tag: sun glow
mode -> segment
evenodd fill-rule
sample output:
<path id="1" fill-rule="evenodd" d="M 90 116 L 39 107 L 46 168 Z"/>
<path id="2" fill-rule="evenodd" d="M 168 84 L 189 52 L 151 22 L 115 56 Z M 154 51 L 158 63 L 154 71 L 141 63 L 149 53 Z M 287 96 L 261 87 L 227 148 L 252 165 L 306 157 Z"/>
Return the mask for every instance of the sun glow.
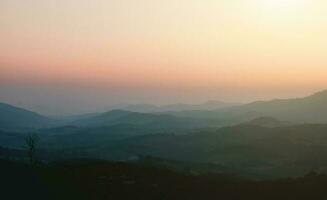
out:
<path id="1" fill-rule="evenodd" d="M 289 10 L 302 9 L 305 7 L 306 3 L 306 1 L 304 0 L 258 0 L 262 3 L 260 4 L 267 9 L 282 10 Z"/>
<path id="2" fill-rule="evenodd" d="M 305 13 L 306 10 L 309 2 L 306 0 L 257 0 L 256 4 L 259 5 L 262 12 L 271 17 L 281 17 L 285 18 L 290 17 L 294 17 L 297 15 Z"/>
<path id="3" fill-rule="evenodd" d="M 43 0 L 26 1 L 16 0 L 0 0 L 0 45 L 0 89 L 6 84 L 13 87 L 17 85 L 53 85 L 58 82 L 61 87 L 89 86 L 96 88 L 105 88 L 109 90 L 136 94 L 153 90 L 161 94 L 169 90 L 197 92 L 202 93 L 201 98 L 209 97 L 218 94 L 218 90 L 231 91 L 246 89 L 265 92 L 270 95 L 271 91 L 292 91 L 296 88 L 304 88 L 316 90 L 326 88 L 327 61 L 326 57 L 327 47 L 326 37 L 327 33 L 327 0 L 321 0 L 178 0 L 153 1 L 145 0 L 112 0 L 108 1 L 102 0 L 63 0 L 59 1 Z"/>

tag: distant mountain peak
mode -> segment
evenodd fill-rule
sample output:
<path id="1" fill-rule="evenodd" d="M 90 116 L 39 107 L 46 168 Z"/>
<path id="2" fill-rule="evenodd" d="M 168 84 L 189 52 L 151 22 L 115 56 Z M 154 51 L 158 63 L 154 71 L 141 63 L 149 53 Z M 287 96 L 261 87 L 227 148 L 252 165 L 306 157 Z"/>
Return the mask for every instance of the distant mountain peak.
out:
<path id="1" fill-rule="evenodd" d="M 319 98 L 317 97 L 322 98 L 327 98 L 327 89 L 325 90 L 324 90 L 317 92 L 310 96 L 309 95 L 309 99 L 311 97 Z"/>
<path id="2" fill-rule="evenodd" d="M 34 112 L 18 107 L 16 107 L 12 105 L 4 103 L 0 103 L 0 129 L 9 130 L 26 130 L 32 128 L 37 128 L 46 126 L 53 122 L 53 121 L 46 117 Z"/>
<path id="3" fill-rule="evenodd" d="M 272 117 L 264 116 L 263 117 L 259 117 L 252 120 L 248 122 L 244 123 L 244 124 L 248 125 L 252 125 L 265 127 L 269 128 L 285 126 L 290 124 L 290 123 L 278 120 L 278 119 Z"/>
<path id="4" fill-rule="evenodd" d="M 115 114 L 120 113 L 131 113 L 131 111 L 129 111 L 121 109 L 115 109 L 111 110 L 107 112 L 103 113 L 105 114 L 110 113 L 112 114 L 117 113 Z"/>

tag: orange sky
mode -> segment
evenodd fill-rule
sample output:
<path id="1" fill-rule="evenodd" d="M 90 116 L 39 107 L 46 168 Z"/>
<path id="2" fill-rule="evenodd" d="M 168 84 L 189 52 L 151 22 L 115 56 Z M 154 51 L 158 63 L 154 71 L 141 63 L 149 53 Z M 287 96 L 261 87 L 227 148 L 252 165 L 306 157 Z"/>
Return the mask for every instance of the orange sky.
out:
<path id="1" fill-rule="evenodd" d="M 185 101 L 196 102 L 214 98 L 238 101 L 304 95 L 317 90 L 327 88 L 327 39 L 327 2 L 320 0 L 167 0 L 93 0 L 1 0 L 0 5 L 0 72 L 0 100 L 19 103 L 16 99 L 20 98 L 24 103 L 24 97 L 18 88 L 26 85 L 38 92 L 37 86 L 60 89 L 71 88 L 85 88 L 102 93 L 109 90 L 121 91 L 121 98 L 128 97 L 132 102 L 151 101 L 162 103 L 173 101 Z M 112 102 L 119 103 L 119 98 Z"/>

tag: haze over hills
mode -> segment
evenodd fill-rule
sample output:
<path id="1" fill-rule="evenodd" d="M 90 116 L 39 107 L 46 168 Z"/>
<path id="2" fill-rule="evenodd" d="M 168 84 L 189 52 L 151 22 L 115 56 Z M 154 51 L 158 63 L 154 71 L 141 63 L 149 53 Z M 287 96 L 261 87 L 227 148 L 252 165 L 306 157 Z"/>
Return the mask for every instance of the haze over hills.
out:
<path id="1" fill-rule="evenodd" d="M 142 126 L 149 129 L 156 128 L 161 129 L 165 129 L 169 128 L 171 129 L 188 128 L 204 127 L 210 124 L 205 120 L 198 120 L 184 117 L 184 118 L 166 114 L 157 114 L 143 113 L 133 112 L 122 110 L 111 110 L 113 111 L 106 112 L 93 117 L 87 118 L 80 120 L 75 121 L 71 124 L 78 126 L 85 127 L 110 126 L 111 125 L 122 124 L 137 125 Z"/>
<path id="2" fill-rule="evenodd" d="M 327 87 L 327 16 L 327 0 L 125 0 L 0 0 L 0 200 L 149 200 L 249 200 L 327 200 L 327 90 L 314 93 Z"/>
<path id="3" fill-rule="evenodd" d="M 144 113 L 121 110 L 116 110 L 90 115 L 75 116 L 66 121 L 57 121 L 30 111 L 5 104 L 1 104 L 0 145 L 9 148 L 19 149 L 23 146 L 26 133 L 32 132 L 37 133 L 40 137 L 39 147 L 46 151 L 55 152 L 62 158 L 71 158 L 78 156 L 104 159 L 127 160 L 141 156 L 152 156 L 166 159 L 205 163 L 214 163 L 237 172 L 249 175 L 266 176 L 299 175 L 306 172 L 314 167 L 327 171 L 326 165 L 327 141 L 327 110 L 325 105 L 327 98 L 327 92 L 323 91 L 304 98 L 266 101 L 256 102 L 244 105 L 224 108 L 216 110 L 191 110 Z M 25 133 L 16 133 L 17 129 Z"/>
<path id="4" fill-rule="evenodd" d="M 254 102 L 249 104 L 232 106 L 234 103 L 225 103 L 213 101 L 200 105 L 196 105 L 178 104 L 158 107 L 150 105 L 137 105 L 125 107 L 130 110 L 138 110 L 143 112 L 128 111 L 124 110 L 113 110 L 108 112 L 62 118 L 61 120 L 51 118 L 20 108 L 15 107 L 7 104 L 0 104 L 0 129 L 6 130 L 9 129 L 33 129 L 67 125 L 84 126 L 108 126 L 116 124 L 124 124 L 141 125 L 162 128 L 178 128 L 187 127 L 191 128 L 209 126 L 217 127 L 242 123 L 262 117 L 271 117 L 284 122 L 301 123 L 327 123 L 327 108 L 325 105 L 327 101 L 327 91 L 322 91 L 310 96 L 302 98 Z"/>
<path id="5" fill-rule="evenodd" d="M 240 113 L 253 112 L 258 112 L 263 116 L 267 116 L 274 117 L 278 119 L 283 120 L 304 123 L 327 123 L 327 105 L 326 107 L 327 99 L 327 89 L 307 97 L 292 99 L 287 99 L 267 101 L 260 101 L 232 108 L 228 112 Z"/>
<path id="6" fill-rule="evenodd" d="M 125 110 L 137 112 L 157 112 L 178 111 L 199 110 L 214 110 L 231 107 L 236 106 L 241 104 L 239 103 L 231 103 L 220 101 L 213 101 L 213 100 L 207 102 L 203 104 L 183 104 L 183 103 L 158 106 L 151 104 L 142 104 L 130 105 L 123 108 L 121 109 Z"/>
<path id="7" fill-rule="evenodd" d="M 220 103 L 212 101 L 202 105 L 197 105 L 177 104 L 160 107 L 152 106 L 157 109 L 150 110 L 150 105 L 145 106 L 139 105 L 129 106 L 130 109 L 124 110 L 112 110 L 107 112 L 101 113 L 86 114 L 62 117 L 46 117 L 34 112 L 6 104 L 1 104 L 0 111 L 0 129 L 4 130 L 9 129 L 17 130 L 21 128 L 30 129 L 35 129 L 49 127 L 72 125 L 85 127 L 88 126 L 94 127 L 99 126 L 108 126 L 118 124 L 145 125 L 152 128 L 154 127 L 161 128 L 190 128 L 206 126 L 210 124 L 215 126 L 215 123 L 209 120 L 197 120 L 187 117 L 179 117 L 162 113 L 151 114 L 150 112 L 176 109 L 176 111 L 187 109 L 209 109 L 209 107 L 216 108 L 223 106 L 232 105 L 228 103 Z M 142 112 L 128 111 L 129 110 L 142 110 Z"/>
<path id="8" fill-rule="evenodd" d="M 232 124 L 242 123 L 262 117 L 272 117 L 279 120 L 284 121 L 288 121 L 294 123 L 327 123 L 327 90 L 325 90 L 306 97 L 301 98 L 287 99 L 280 99 L 268 101 L 258 101 L 251 103 L 218 110 L 214 111 L 190 111 L 170 112 L 166 112 L 166 113 L 177 116 L 184 117 L 188 117 L 204 119 L 214 118 L 223 120 Z"/>

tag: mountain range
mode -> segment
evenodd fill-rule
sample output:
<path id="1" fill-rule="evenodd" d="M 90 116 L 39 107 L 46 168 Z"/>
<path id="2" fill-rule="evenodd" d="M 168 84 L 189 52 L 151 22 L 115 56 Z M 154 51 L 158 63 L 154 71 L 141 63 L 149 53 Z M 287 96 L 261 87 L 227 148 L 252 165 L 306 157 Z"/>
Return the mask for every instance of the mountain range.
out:
<path id="1" fill-rule="evenodd" d="M 148 105 L 135 105 L 126 107 L 126 110 L 114 110 L 102 113 L 98 113 L 90 115 L 82 115 L 82 117 L 75 116 L 70 118 L 60 119 L 56 119 L 38 114 L 34 112 L 7 104 L 0 103 L 0 129 L 5 130 L 30 130 L 42 128 L 69 125 L 80 126 L 84 127 L 107 126 L 118 124 L 127 124 L 148 126 L 162 128 L 187 128 L 203 127 L 207 126 L 212 127 L 218 127 L 242 123 L 262 117 L 271 117 L 280 121 L 296 123 L 327 123 L 327 90 L 306 97 L 291 99 L 286 99 L 266 101 L 260 101 L 242 105 L 238 105 L 227 103 L 212 101 L 202 105 L 196 105 L 178 104 L 159 107 Z M 131 110 L 143 110 L 143 112 L 129 111 Z"/>
<path id="2" fill-rule="evenodd" d="M 327 171 L 326 165 L 327 161 L 327 109 L 325 105 L 327 101 L 327 91 L 323 91 L 307 97 L 281 100 L 261 101 L 213 110 L 179 110 L 163 112 L 138 112 L 122 110 L 112 110 L 107 112 L 71 117 L 67 119 L 55 119 L 6 104 L 0 104 L 0 145 L 9 148 L 19 149 L 23 146 L 26 133 L 34 132 L 40 136 L 39 147 L 44 150 L 54 152 L 62 158 L 86 157 L 117 160 L 128 160 L 144 156 L 151 156 L 165 159 L 189 162 L 211 163 L 249 175 L 266 176 L 300 175 L 314 168 Z"/>
<path id="3" fill-rule="evenodd" d="M 306 97 L 289 99 L 279 99 L 267 101 L 258 101 L 247 104 L 232 107 L 218 110 L 214 111 L 207 111 L 203 110 L 199 111 L 182 111 L 178 112 L 174 111 L 165 113 L 181 117 L 186 117 L 212 119 L 219 119 L 222 121 L 226 122 L 226 125 L 230 124 L 234 124 L 241 123 L 258 118 L 263 117 L 272 117 L 279 120 L 284 121 L 295 123 L 327 123 L 327 90 L 322 91 Z"/>
<path id="4" fill-rule="evenodd" d="M 303 123 L 327 123 L 327 90 L 325 90 L 306 97 L 301 98 L 289 99 L 280 99 L 269 101 L 260 101 L 236 107 L 234 107 L 227 112 L 239 113 L 256 112 L 263 116 L 269 116 L 277 118 L 281 120 L 291 121 Z"/>

